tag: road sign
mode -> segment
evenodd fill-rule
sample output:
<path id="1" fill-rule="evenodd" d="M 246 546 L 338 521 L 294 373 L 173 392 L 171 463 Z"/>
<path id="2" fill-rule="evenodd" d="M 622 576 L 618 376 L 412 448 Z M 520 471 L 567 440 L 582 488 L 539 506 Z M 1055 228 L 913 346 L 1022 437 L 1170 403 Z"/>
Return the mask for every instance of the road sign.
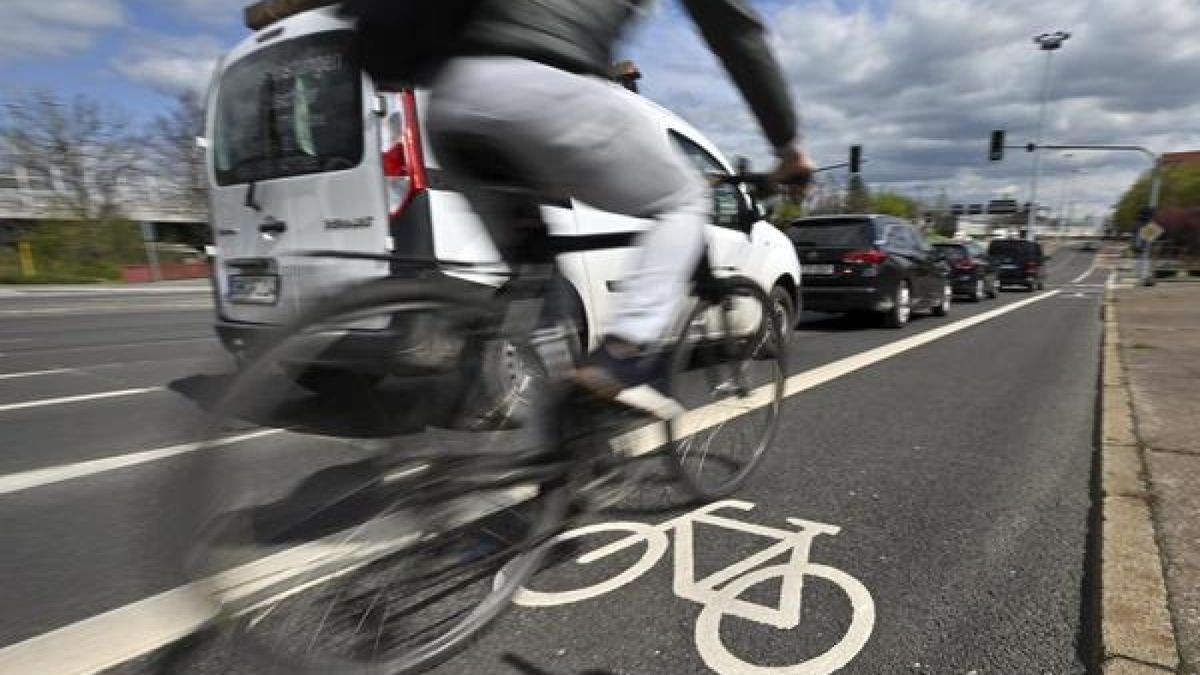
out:
<path id="1" fill-rule="evenodd" d="M 1159 238 L 1164 233 L 1164 229 L 1156 223 L 1151 221 L 1139 229 L 1138 234 L 1139 238 L 1146 242 L 1153 242 Z"/>

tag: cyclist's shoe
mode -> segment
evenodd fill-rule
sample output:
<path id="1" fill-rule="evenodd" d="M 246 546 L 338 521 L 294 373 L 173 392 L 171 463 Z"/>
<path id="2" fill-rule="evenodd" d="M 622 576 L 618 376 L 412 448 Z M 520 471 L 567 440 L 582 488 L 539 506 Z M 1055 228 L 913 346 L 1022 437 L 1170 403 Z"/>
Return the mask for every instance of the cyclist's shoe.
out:
<path id="1" fill-rule="evenodd" d="M 660 353 L 648 353 L 621 339 L 610 336 L 604 339 L 600 347 L 591 353 L 571 375 L 573 382 L 598 398 L 614 401 L 661 419 L 672 419 L 686 411 L 680 404 L 664 392 L 662 386 L 666 382 L 667 356 Z"/>

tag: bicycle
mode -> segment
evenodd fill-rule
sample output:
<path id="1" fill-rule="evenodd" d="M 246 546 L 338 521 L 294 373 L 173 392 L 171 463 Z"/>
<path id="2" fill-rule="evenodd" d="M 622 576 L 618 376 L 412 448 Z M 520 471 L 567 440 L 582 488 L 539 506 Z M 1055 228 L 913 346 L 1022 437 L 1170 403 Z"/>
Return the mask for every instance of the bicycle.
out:
<path id="1" fill-rule="evenodd" d="M 382 278 L 338 294 L 260 347 L 217 402 L 213 447 L 196 479 L 219 507 L 202 531 L 188 566 L 223 604 L 217 620 L 264 667 L 291 673 L 409 673 L 443 662 L 500 615 L 516 592 L 546 563 L 550 540 L 578 517 L 614 501 L 637 484 L 645 457 L 666 457 L 680 483 L 697 498 L 725 497 L 743 484 L 763 458 L 775 435 L 786 376 L 784 331 L 767 295 L 754 282 L 712 270 L 706 254 L 697 268 L 689 301 L 668 340 L 654 347 L 669 353 L 665 389 L 687 412 L 666 421 L 619 413 L 563 383 L 578 345 L 577 329 L 567 316 L 546 316 L 541 299 L 552 278 L 545 268 L 518 269 L 496 296 L 454 276 L 488 271 L 464 262 L 422 267 L 410 279 Z M 543 375 L 531 395 L 533 415 L 517 428 L 479 432 L 438 432 L 421 447 L 404 447 L 393 418 L 398 409 L 364 394 L 346 400 L 379 412 L 370 426 L 355 418 L 285 419 L 304 404 L 278 375 L 329 362 L 353 363 L 365 372 L 402 373 L 423 399 L 435 399 L 448 378 L 456 405 L 469 390 L 471 355 L 490 340 L 509 340 L 536 362 Z M 245 451 L 231 452 L 221 444 L 227 429 L 263 419 L 287 430 L 265 438 L 256 453 L 303 464 L 299 483 L 280 464 L 240 466 Z M 554 255 L 629 243 L 548 237 Z M 383 260 L 394 265 L 423 266 L 422 262 L 370 254 L 309 252 L 315 258 Z M 358 343 L 363 328 L 390 335 L 386 350 Z M 214 456 L 233 463 L 224 470 Z"/>

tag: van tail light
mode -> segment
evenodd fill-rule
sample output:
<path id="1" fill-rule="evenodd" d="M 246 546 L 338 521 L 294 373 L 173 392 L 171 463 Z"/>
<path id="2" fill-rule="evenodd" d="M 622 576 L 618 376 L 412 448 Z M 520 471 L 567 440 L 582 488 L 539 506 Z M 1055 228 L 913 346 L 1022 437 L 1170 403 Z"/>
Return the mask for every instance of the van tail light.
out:
<path id="1" fill-rule="evenodd" d="M 1027 261 L 1025 264 L 1026 271 L 1032 272 L 1036 271 L 1039 267 L 1039 263 L 1035 261 Z"/>
<path id="2" fill-rule="evenodd" d="M 969 271 L 974 270 L 976 266 L 974 262 L 970 260 L 963 260 L 954 264 L 954 268 L 958 270 Z"/>
<path id="3" fill-rule="evenodd" d="M 856 250 L 847 252 L 843 254 L 842 259 L 843 263 L 857 264 L 876 265 L 881 264 L 887 260 L 887 254 L 883 251 L 872 249 L 866 250 Z"/>
<path id="4" fill-rule="evenodd" d="M 423 155 L 415 94 L 410 88 L 393 95 L 393 106 L 381 127 L 383 157 L 382 161 L 389 211 L 392 216 L 399 216 L 420 192 L 428 189 L 428 180 Z"/>

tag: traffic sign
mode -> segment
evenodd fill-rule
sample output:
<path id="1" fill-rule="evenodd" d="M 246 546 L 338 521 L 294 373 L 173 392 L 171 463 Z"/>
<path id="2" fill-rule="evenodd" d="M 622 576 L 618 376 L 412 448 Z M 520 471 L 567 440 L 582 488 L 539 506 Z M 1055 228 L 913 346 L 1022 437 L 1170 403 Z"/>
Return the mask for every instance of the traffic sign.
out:
<path id="1" fill-rule="evenodd" d="M 1164 229 L 1156 223 L 1151 221 L 1139 229 L 1138 234 L 1139 238 L 1146 242 L 1153 242 L 1159 238 L 1164 233 Z"/>

